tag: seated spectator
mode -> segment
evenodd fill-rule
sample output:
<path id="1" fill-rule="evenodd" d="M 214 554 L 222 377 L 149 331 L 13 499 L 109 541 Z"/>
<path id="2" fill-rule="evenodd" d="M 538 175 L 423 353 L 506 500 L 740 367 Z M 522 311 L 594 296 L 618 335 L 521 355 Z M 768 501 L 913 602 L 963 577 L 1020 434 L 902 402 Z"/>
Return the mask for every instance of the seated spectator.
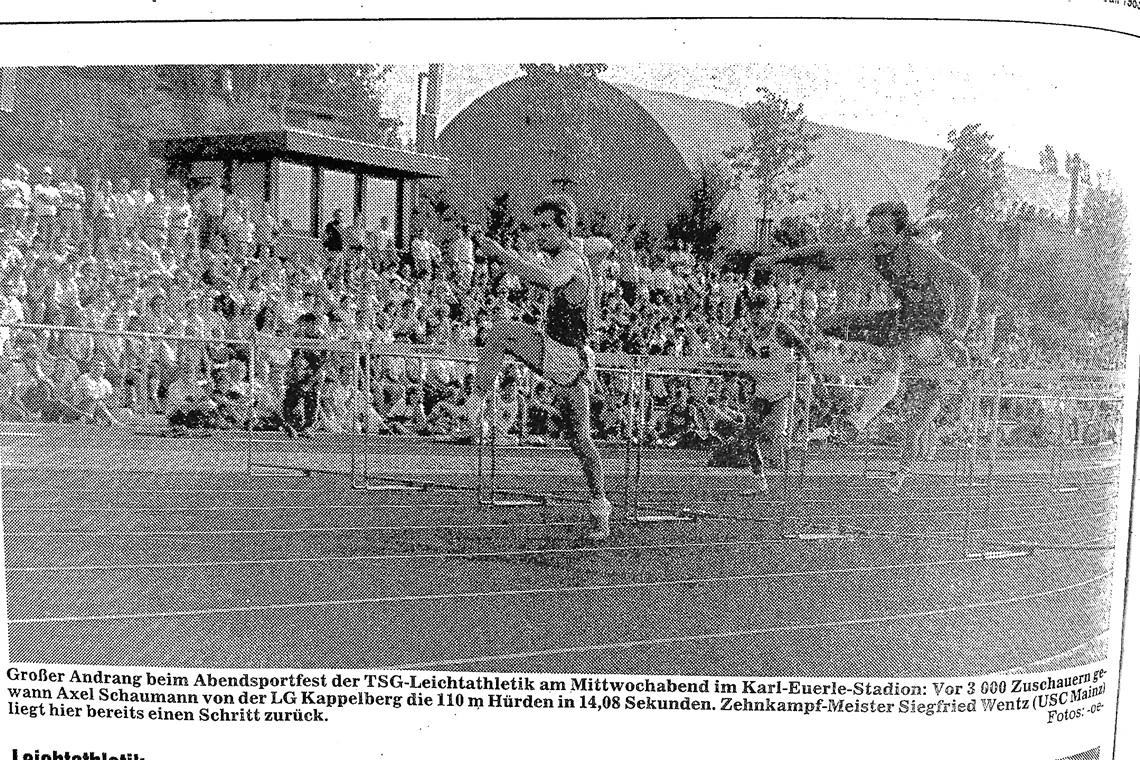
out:
<path id="1" fill-rule="evenodd" d="M 451 437 L 456 436 L 465 423 L 461 412 L 462 402 L 461 392 L 458 385 L 450 385 L 445 388 L 441 397 L 437 399 L 430 412 L 424 415 L 422 425 L 417 426 L 417 431 L 424 435 Z M 423 396 L 417 392 L 412 398 L 412 403 L 419 409 L 423 408 L 422 404 L 415 404 Z"/>
<path id="2" fill-rule="evenodd" d="M 416 425 L 423 423 L 423 402 L 422 387 L 416 384 L 403 384 L 389 383 L 384 388 L 385 397 L 379 410 L 382 420 L 381 432 L 406 436 L 416 429 Z"/>
<path id="3" fill-rule="evenodd" d="M 0 419 L 7 421 L 24 422 L 32 418 L 22 399 L 24 392 L 34 384 L 34 379 L 17 352 L 10 344 L 6 350 L 0 353 Z"/>
<path id="4" fill-rule="evenodd" d="M 121 427 L 124 425 L 112 413 L 108 405 L 114 394 L 114 389 L 105 376 L 105 365 L 101 360 L 94 360 L 89 371 L 79 376 L 75 382 L 73 404 L 82 421 L 94 424 L 104 422 L 110 427 Z"/>
<path id="5" fill-rule="evenodd" d="M 544 381 L 540 381 L 536 384 L 534 393 L 528 404 L 528 418 L 527 426 L 528 434 L 524 442 L 534 445 L 547 445 L 551 439 L 557 437 L 563 429 L 564 423 L 560 412 L 555 405 L 552 391 Z"/>
<path id="6" fill-rule="evenodd" d="M 194 366 L 188 363 L 180 363 L 174 369 L 174 378 L 167 388 L 164 404 L 166 414 L 169 419 L 179 413 L 186 414 L 193 408 L 201 404 L 207 398 L 206 381 L 196 374 Z"/>
<path id="7" fill-rule="evenodd" d="M 651 425 L 659 443 L 670 447 L 691 448 L 701 448 L 708 440 L 708 425 L 701 412 L 700 407 L 691 399 L 687 386 L 683 384 L 674 385 L 672 399 Z"/>
<path id="8" fill-rule="evenodd" d="M 60 387 L 53 377 L 48 376 L 38 354 L 38 348 L 31 344 L 25 350 L 25 362 L 30 369 L 32 376 L 32 384 L 24 392 L 21 399 L 24 406 L 33 419 L 38 419 L 46 423 L 69 423 L 77 420 L 82 416 L 72 403 L 73 395 L 71 386 Z"/>
<path id="9" fill-rule="evenodd" d="M 249 384 L 242 380 L 246 375 L 246 365 L 239 360 L 233 360 L 223 365 L 215 367 L 211 373 L 213 382 L 210 400 L 215 410 L 212 426 L 222 429 L 244 429 L 249 419 L 250 406 L 250 395 L 253 391 Z"/>
<path id="10" fill-rule="evenodd" d="M 631 419 L 628 394 L 617 388 L 607 388 L 607 392 L 602 396 L 602 408 L 599 414 L 598 423 L 598 434 L 601 439 L 625 439 L 631 432 Z"/>

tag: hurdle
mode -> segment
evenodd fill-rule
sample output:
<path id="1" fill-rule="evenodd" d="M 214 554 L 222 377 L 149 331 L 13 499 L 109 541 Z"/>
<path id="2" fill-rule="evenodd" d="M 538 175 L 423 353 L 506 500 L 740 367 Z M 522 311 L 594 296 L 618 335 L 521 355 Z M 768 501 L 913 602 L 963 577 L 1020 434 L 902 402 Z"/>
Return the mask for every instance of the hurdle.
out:
<path id="1" fill-rule="evenodd" d="M 646 367 L 649 360 L 662 367 L 671 365 L 683 369 L 703 368 L 709 371 L 731 371 L 752 375 L 754 381 L 765 377 L 775 381 L 773 386 L 790 411 L 775 434 L 781 443 L 778 470 L 781 476 L 781 483 L 762 490 L 729 491 L 726 496 L 735 496 L 744 500 L 766 497 L 776 507 L 775 514 L 759 515 L 699 508 L 690 504 L 677 507 L 643 504 L 635 498 L 633 502 L 639 509 L 634 518 L 634 522 L 652 522 L 705 519 L 784 526 L 797 521 L 806 522 L 806 515 L 789 515 L 792 499 L 791 441 L 796 429 L 800 391 L 810 389 L 808 380 L 801 381 L 799 376 L 805 372 L 805 360 L 789 348 L 778 346 L 776 358 L 704 359 L 704 365 L 695 364 L 701 359 L 685 357 L 649 357 L 641 360 Z M 639 490 L 641 473 L 639 463 L 645 438 L 644 383 L 638 383 L 641 402 L 637 419 L 639 429 L 634 459 L 635 489 Z M 814 525 L 808 528 L 817 532 L 781 530 L 781 536 L 787 539 L 823 540 L 838 535 L 827 526 Z M 801 461 L 800 482 L 802 486 L 806 468 L 806 441 Z M 774 488 L 780 495 L 774 498 L 771 493 Z"/>
<path id="2" fill-rule="evenodd" d="M 635 356 L 620 354 L 599 354 L 599 370 L 629 376 L 629 389 L 620 492 L 628 523 L 645 524 L 719 519 L 784 526 L 796 524 L 779 534 L 788 540 L 821 541 L 847 541 L 867 534 L 856 527 L 810 521 L 804 509 L 794 507 L 798 487 L 803 488 L 811 455 L 805 442 L 795 438 L 802 424 L 806 437 L 815 411 L 814 390 L 817 380 L 799 355 L 790 360 L 693 357 Z M 697 504 L 648 504 L 645 491 L 649 390 L 648 379 L 653 373 L 672 371 L 699 373 L 749 373 L 779 377 L 778 382 L 791 390 L 792 408 L 788 424 L 780 469 L 783 481 L 767 496 L 776 509 L 768 514 L 752 514 L 741 510 L 705 508 Z M 302 477 L 324 474 L 347 477 L 363 490 L 451 491 L 471 493 L 477 507 L 544 507 L 585 503 L 582 495 L 503 487 L 499 447 L 503 444 L 497 428 L 477 446 L 474 482 L 446 482 L 436 478 L 397 477 L 376 472 L 371 461 L 371 435 L 365 425 L 358 436 L 364 450 L 350 453 L 347 471 L 296 464 L 254 462 L 251 436 L 246 458 L 247 469 L 255 474 L 295 472 Z M 1010 370 L 991 367 L 962 367 L 925 373 L 943 382 L 972 382 L 976 397 L 965 418 L 975 426 L 973 455 L 959 456 L 957 476 L 974 464 L 973 481 L 994 487 L 998 479 L 998 425 L 1003 399 L 1025 396 L 1041 399 L 1059 395 L 1091 401 L 1120 401 L 1120 396 L 1067 390 L 1053 394 L 1031 387 L 1019 394 L 1019 386 L 1117 380 L 1115 373 L 1095 371 Z M 354 383 L 370 392 L 376 356 L 390 355 L 473 363 L 473 352 L 453 348 L 385 345 L 376 342 L 316 341 L 312 348 L 349 350 L 357 359 L 353 369 Z M 1064 436 L 1057 436 L 1051 442 L 1049 480 L 1055 493 L 1062 494 L 1076 488 L 1062 482 L 1067 453 Z M 979 519 L 987 509 L 968 497 L 963 555 L 978 554 L 972 546 L 982 538 Z M 843 363 L 828 373 L 843 377 L 874 375 L 879 368 L 871 364 Z M 759 491 L 725 489 L 724 502 L 760 498 Z M 983 415 L 989 425 L 987 461 L 981 461 Z M 255 361 L 263 346 L 260 342 L 252 348 Z M 495 408 L 502 402 L 492 393 Z M 798 453 L 798 474 L 793 471 Z M 912 372 L 906 377 L 921 377 Z"/>
<path id="3" fill-rule="evenodd" d="M 657 513 L 642 508 L 640 499 L 642 479 L 643 452 L 648 424 L 648 356 L 637 356 L 629 372 L 633 392 L 630 399 L 631 424 L 627 444 L 626 468 L 624 475 L 625 521 L 632 524 L 675 523 L 691 521 L 694 517 L 679 511 L 673 512 L 666 510 Z"/>

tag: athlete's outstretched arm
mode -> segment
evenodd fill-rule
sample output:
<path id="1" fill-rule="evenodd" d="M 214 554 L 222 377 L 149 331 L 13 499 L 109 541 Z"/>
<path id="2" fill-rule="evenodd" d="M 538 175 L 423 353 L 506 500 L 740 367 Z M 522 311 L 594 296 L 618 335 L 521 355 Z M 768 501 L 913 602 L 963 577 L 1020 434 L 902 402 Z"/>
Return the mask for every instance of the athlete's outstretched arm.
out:
<path id="1" fill-rule="evenodd" d="M 574 262 L 564 257 L 556 257 L 549 265 L 523 256 L 517 252 L 505 248 L 496 241 L 489 238 L 481 238 L 480 243 L 481 247 L 485 247 L 492 255 L 500 260 L 506 268 L 521 279 L 548 289 L 555 289 L 565 286 L 572 279 L 574 272 Z"/>
<path id="2" fill-rule="evenodd" d="M 751 267 L 783 265 L 796 266 L 812 266 L 823 271 L 833 270 L 842 262 L 861 259 L 864 255 L 864 247 L 859 243 L 848 243 L 839 245 L 813 244 L 799 247 L 774 256 L 758 257 L 753 261 Z"/>

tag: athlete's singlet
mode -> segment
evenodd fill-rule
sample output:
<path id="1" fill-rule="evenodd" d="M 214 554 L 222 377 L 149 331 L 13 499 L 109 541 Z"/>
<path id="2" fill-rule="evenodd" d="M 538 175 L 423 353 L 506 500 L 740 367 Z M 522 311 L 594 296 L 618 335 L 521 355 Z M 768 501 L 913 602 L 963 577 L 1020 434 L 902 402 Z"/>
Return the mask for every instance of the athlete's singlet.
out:
<path id="1" fill-rule="evenodd" d="M 553 340 L 565 346 L 579 348 L 587 346 L 589 329 L 589 284 L 580 281 L 583 275 L 578 271 L 567 284 L 552 291 L 550 303 L 547 310 L 545 328 L 546 335 Z M 567 291 L 576 283 L 585 293 L 579 302 L 572 301 Z"/>
<path id="2" fill-rule="evenodd" d="M 884 279 L 900 304 L 896 330 L 903 336 L 938 330 L 944 326 L 946 319 L 946 306 L 943 298 L 931 279 L 929 273 L 915 271 L 914 263 L 916 243 L 907 241 L 894 252 L 875 255 L 874 264 L 876 270 Z"/>

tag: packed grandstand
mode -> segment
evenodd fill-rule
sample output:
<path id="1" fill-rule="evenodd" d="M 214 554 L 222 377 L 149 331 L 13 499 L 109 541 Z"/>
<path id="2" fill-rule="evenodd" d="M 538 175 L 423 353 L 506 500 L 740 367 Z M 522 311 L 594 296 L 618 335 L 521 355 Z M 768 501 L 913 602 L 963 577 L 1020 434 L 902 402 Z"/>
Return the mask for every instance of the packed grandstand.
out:
<path id="1" fill-rule="evenodd" d="M 470 381 L 471 364 L 458 358 L 479 344 L 484 328 L 501 318 L 541 321 L 546 296 L 477 254 L 471 231 L 495 219 L 467 219 L 438 202 L 418 217 L 407 249 L 398 249 L 387 231 L 338 214 L 324 227 L 319 253 L 284 255 L 282 226 L 265 210 L 213 182 L 192 191 L 180 182 L 122 179 L 81 186 L 74 170 L 61 182 L 45 166 L 34 180 L 17 164 L 2 182 L 3 269 L 0 338 L 0 412 L 4 420 L 98 424 L 181 431 L 193 429 L 279 429 L 295 435 L 329 432 L 449 436 L 463 433 L 460 410 Z M 597 348 L 600 352 L 666 356 L 753 357 L 764 325 L 778 319 L 796 323 L 816 347 L 826 340 L 813 327 L 818 316 L 834 309 L 891 309 L 890 291 L 846 292 L 834 280 L 750 269 L 740 255 L 695 256 L 687 244 L 636 235 L 613 235 L 596 221 L 581 237 L 611 238 L 597 262 L 601 321 Z M 744 375 L 649 376 L 645 443 L 702 447 L 733 434 L 753 401 Z M 1042 400 L 1009 398 L 1000 413 L 1002 438 L 1021 443 L 1052 441 L 1062 423 L 1073 440 L 1099 442 L 1116 436 L 1117 413 L 1089 404 L 1063 422 Z M 502 379 L 499 430 L 523 443 L 547 444 L 561 435 L 559 413 L 543 380 L 517 366 Z M 592 423 L 598 440 L 627 438 L 633 432 L 630 375 L 601 373 L 594 391 Z M 1035 367 L 1048 360 L 1015 324 L 999 334 L 992 361 L 1002 366 Z M 359 356 L 291 349 L 284 337 L 318 338 L 390 347 L 362 373 Z M 858 384 L 848 381 L 821 395 L 818 424 L 826 424 L 828 412 L 852 403 Z M 879 418 L 873 437 L 895 441 L 905 395 Z M 526 221 L 495 231 L 505 241 L 523 250 L 530 244 Z M 857 361 L 873 361 L 876 349 L 852 335 L 840 348 Z M 939 422 L 943 438 L 960 433 L 952 406 Z M 249 341 L 262 342 L 250 367 Z M 400 345 L 419 346 L 407 356 L 398 355 Z"/>

